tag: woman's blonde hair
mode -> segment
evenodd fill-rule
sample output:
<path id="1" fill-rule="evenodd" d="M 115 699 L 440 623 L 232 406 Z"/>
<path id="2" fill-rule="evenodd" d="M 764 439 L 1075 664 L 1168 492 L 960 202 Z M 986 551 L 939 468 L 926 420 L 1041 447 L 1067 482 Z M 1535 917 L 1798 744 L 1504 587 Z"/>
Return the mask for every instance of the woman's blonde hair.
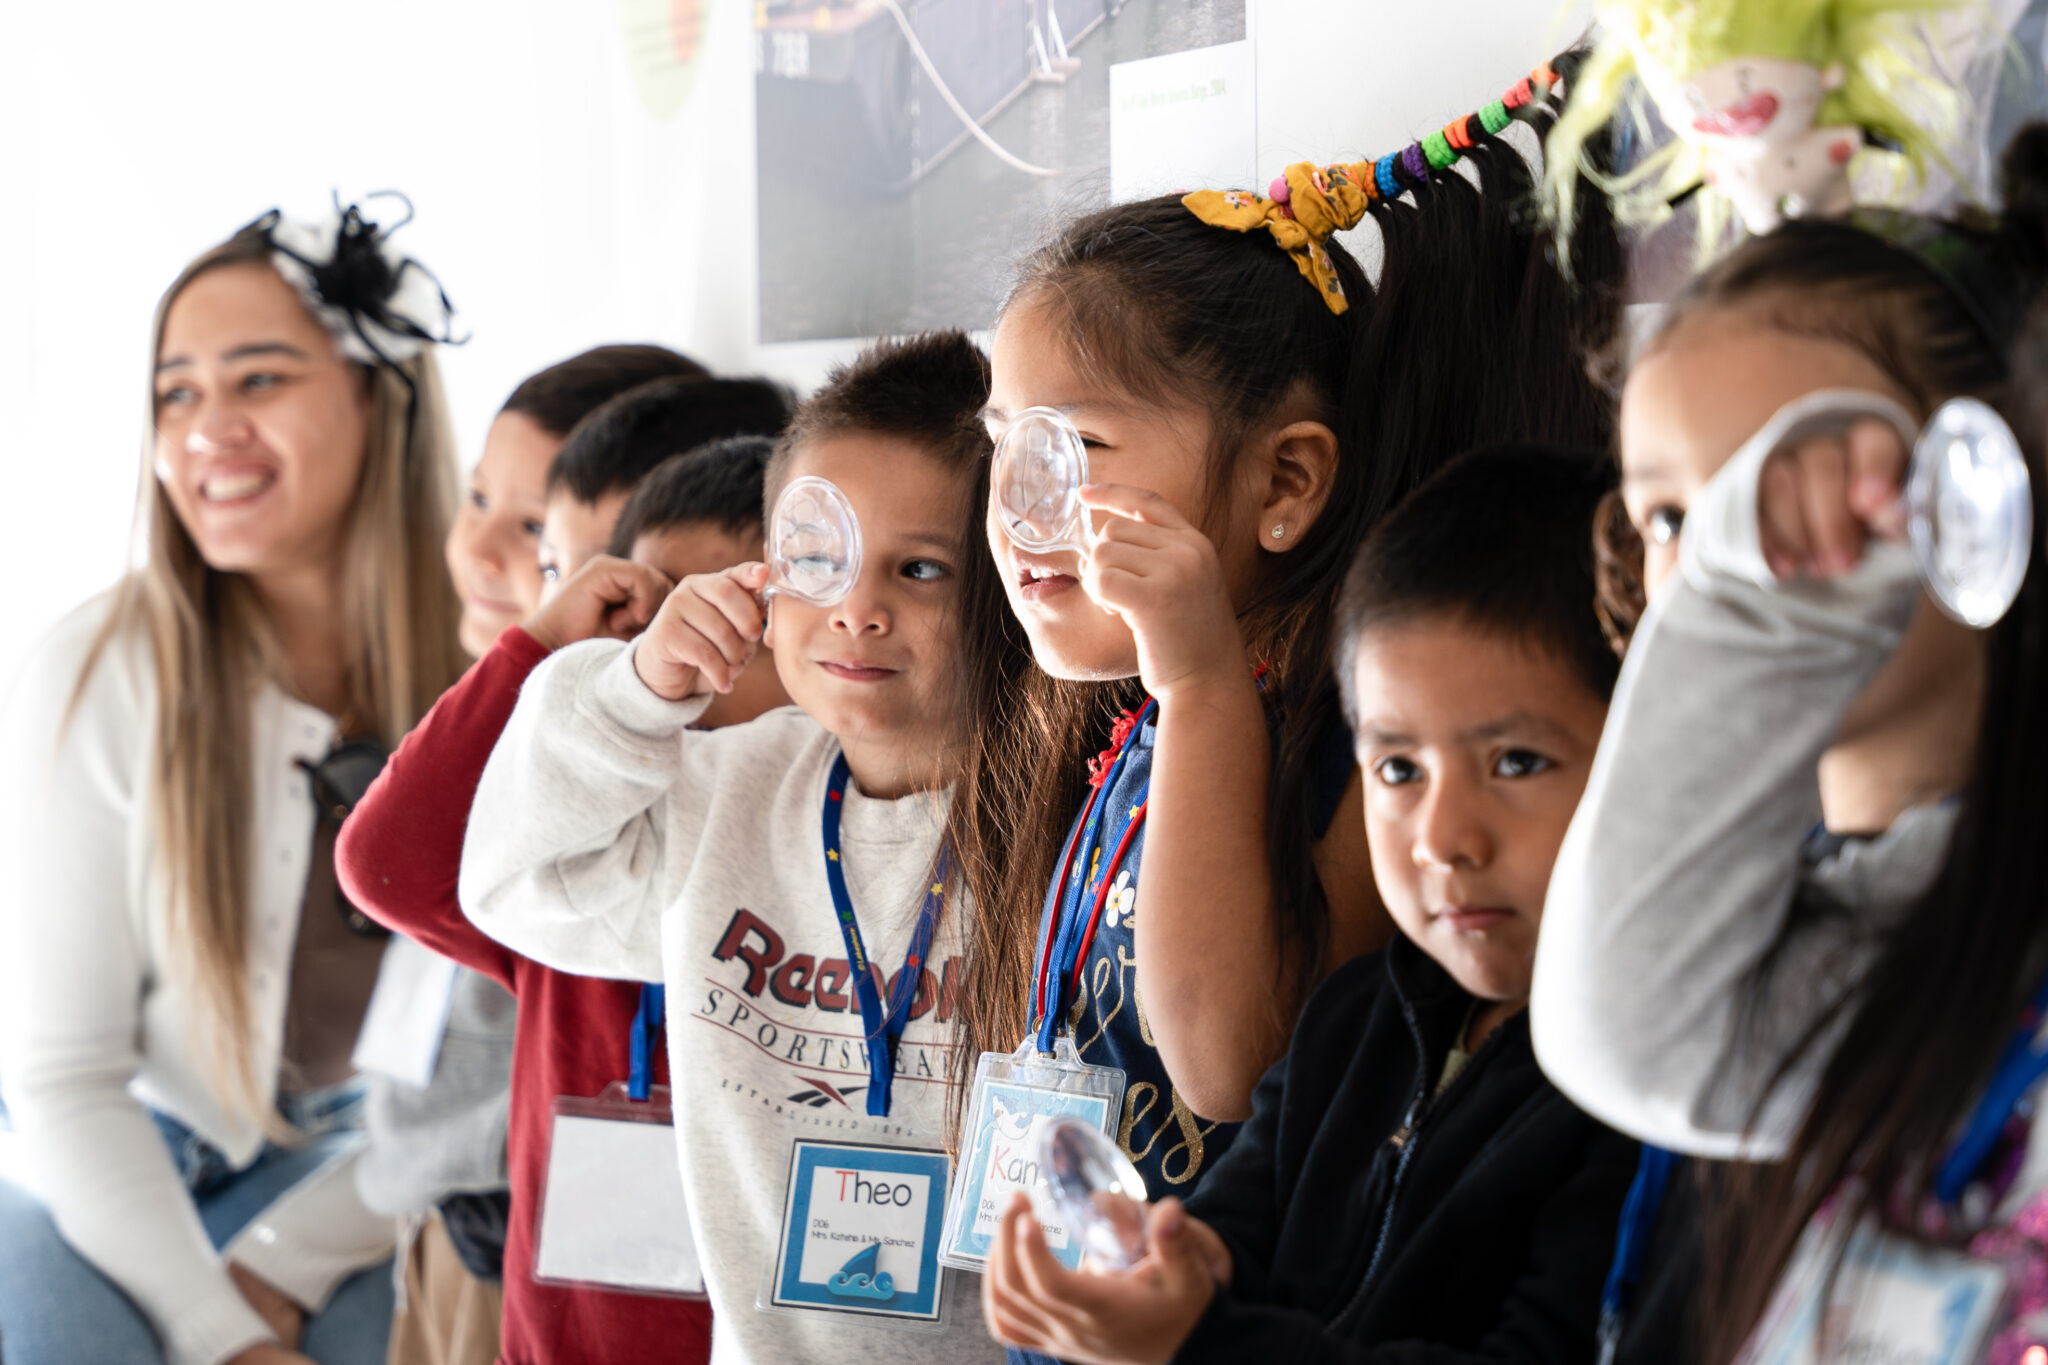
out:
<path id="1" fill-rule="evenodd" d="M 277 1130 L 271 1099 L 274 1078 L 253 1075 L 247 1042 L 252 1024 L 246 985 L 250 829 L 257 816 L 251 788 L 251 700 L 265 681 L 287 685 L 278 635 L 245 577 L 209 567 L 153 475 L 153 421 L 138 497 L 138 529 L 146 538 L 146 557 L 117 586 L 110 614 L 80 674 L 79 693 L 112 642 L 136 633 L 147 639 L 158 695 L 149 798 L 171 913 L 167 937 L 208 1017 L 195 1021 L 210 1034 L 214 1087 L 225 1103 Z M 393 746 L 463 669 L 456 628 L 460 608 L 442 556 L 458 493 L 454 446 L 432 347 L 423 347 L 400 375 L 384 365 L 365 370 L 370 409 L 363 468 L 344 539 L 341 618 L 351 715 Z M 270 242 L 261 231 L 245 229 L 187 265 L 158 303 L 152 330 L 152 366 L 173 304 L 196 278 L 220 268 L 272 263 Z"/>

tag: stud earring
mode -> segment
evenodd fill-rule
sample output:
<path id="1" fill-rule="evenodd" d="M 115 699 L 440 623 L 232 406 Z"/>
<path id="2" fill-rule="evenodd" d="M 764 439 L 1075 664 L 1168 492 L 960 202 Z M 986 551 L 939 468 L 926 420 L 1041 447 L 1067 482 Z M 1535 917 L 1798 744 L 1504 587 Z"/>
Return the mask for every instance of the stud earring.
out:
<path id="1" fill-rule="evenodd" d="M 1284 525 L 1276 525 L 1272 530 L 1271 534 L 1273 539 L 1278 540 L 1284 538 Z"/>

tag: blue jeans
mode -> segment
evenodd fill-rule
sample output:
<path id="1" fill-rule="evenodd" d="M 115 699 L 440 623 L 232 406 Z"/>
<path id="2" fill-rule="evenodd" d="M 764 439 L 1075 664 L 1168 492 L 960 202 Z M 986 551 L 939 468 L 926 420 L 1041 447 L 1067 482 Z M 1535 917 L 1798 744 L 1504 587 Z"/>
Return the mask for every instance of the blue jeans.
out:
<path id="1" fill-rule="evenodd" d="M 0 1360 L 13 1365 L 163 1365 L 164 1353 L 147 1318 L 128 1296 L 67 1244 L 41 1202 L 31 1192 L 0 1178 Z M 302 1145 L 286 1148 L 267 1143 L 249 1166 L 235 1171 L 217 1150 L 172 1118 L 155 1116 L 215 1248 L 225 1246 L 246 1224 L 340 1151 L 360 1124 L 360 1088 L 348 1085 L 305 1097 L 280 1096 L 280 1112 L 310 1136 Z M 320 1312 L 308 1315 L 298 1350 L 323 1365 L 382 1365 L 386 1357 L 393 1305 L 393 1275 L 389 1261 L 346 1279 Z"/>

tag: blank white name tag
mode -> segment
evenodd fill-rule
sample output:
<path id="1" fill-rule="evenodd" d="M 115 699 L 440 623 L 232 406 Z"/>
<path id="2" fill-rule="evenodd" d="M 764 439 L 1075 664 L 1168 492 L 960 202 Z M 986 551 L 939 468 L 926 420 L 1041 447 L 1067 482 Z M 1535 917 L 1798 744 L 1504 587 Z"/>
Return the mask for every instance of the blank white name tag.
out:
<path id="1" fill-rule="evenodd" d="M 431 1081 L 446 1028 L 457 972 L 457 964 L 396 933 L 387 942 L 376 983 L 353 1049 L 352 1064 L 358 1070 L 381 1074 L 418 1089 L 425 1089 Z"/>
<path id="2" fill-rule="evenodd" d="M 622 1086 L 614 1085 L 596 1100 L 563 1098 L 556 1101 L 537 1231 L 534 1277 L 537 1282 L 672 1297 L 703 1298 L 705 1289 L 682 1186 L 667 1090 L 656 1086 L 647 1102 L 627 1100 Z"/>

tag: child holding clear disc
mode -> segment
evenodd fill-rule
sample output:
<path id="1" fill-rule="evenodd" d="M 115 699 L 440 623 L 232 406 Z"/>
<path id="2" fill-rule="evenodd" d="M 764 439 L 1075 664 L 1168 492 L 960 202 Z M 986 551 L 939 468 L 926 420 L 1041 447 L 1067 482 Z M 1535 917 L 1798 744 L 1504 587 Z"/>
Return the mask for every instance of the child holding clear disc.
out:
<path id="1" fill-rule="evenodd" d="M 766 472 L 770 505 L 800 485 L 820 495 L 788 535 L 782 510 L 770 516 L 769 562 L 685 578 L 632 645 L 596 640 L 563 648 L 531 673 L 478 786 L 461 867 L 461 903 L 474 922 L 511 948 L 561 971 L 665 983 L 674 1137 L 703 1284 L 714 1310 L 714 1364 L 865 1356 L 931 1364 L 993 1356 L 968 1286 L 946 1283 L 936 1235 L 951 1169 L 943 1146 L 965 926 L 948 817 L 949 781 L 967 719 L 982 703 L 966 678 L 1006 685 L 1026 658 L 1006 645 L 1000 594 L 973 542 L 988 447 L 973 418 L 986 397 L 987 361 L 956 332 L 874 346 L 801 408 Z M 711 732 L 689 728 L 717 696 L 729 693 L 765 643 L 796 706 Z M 637 1145 L 627 1114 L 577 1140 Z M 819 589 L 839 568 L 836 597 Z M 583 1148 L 600 1171 L 604 1150 Z"/>
<path id="2" fill-rule="evenodd" d="M 1027 1091 L 1049 1096 L 1034 1116 L 1098 1115 L 1157 1196 L 1189 1193 L 1233 1138 L 1259 1075 L 1284 1051 L 1302 1001 L 1330 967 L 1382 945 L 1392 931 L 1374 890 L 1360 814 L 1363 796 L 1329 663 L 1332 607 L 1354 548 L 1376 519 L 1456 451 L 1521 436 L 1600 448 L 1609 437 L 1609 408 L 1581 364 L 1581 343 L 1605 340 L 1615 320 L 1616 249 L 1594 226 L 1579 235 L 1573 289 L 1514 206 L 1532 187 L 1525 154 L 1498 134 L 1518 117 L 1545 122 L 1562 57 L 1495 104 L 1401 154 L 1343 167 L 1292 166 L 1270 195 L 1208 193 L 1121 205 L 1073 222 L 1026 264 L 994 334 L 990 434 L 1021 441 L 1050 408 L 1074 429 L 1087 461 L 1086 528 L 1064 549 L 1024 549 L 1001 503 L 990 508 L 989 544 L 1038 665 L 1023 692 L 985 720 L 960 801 L 968 838 L 1013 849 L 1005 882 L 978 887 L 977 966 L 962 997 L 973 1047 L 987 1062 L 965 1111 L 962 1172 L 980 1197 L 951 1229 L 963 1261 L 987 1254 L 1019 1168 L 980 1160 L 999 1143 L 994 1107 L 1028 1128 Z M 1330 234 L 1369 216 L 1385 245 L 1376 285 Z M 1062 1075 L 1025 1074 L 1046 1058 Z"/>

